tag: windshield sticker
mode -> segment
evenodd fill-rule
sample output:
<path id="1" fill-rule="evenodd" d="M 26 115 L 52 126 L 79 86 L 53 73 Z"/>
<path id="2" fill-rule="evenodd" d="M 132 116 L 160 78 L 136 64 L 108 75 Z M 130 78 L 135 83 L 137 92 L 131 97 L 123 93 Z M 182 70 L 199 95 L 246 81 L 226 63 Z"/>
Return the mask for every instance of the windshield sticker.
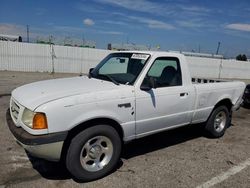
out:
<path id="1" fill-rule="evenodd" d="M 148 54 L 134 54 L 130 57 L 133 59 L 136 59 L 147 60 L 149 56 Z"/>

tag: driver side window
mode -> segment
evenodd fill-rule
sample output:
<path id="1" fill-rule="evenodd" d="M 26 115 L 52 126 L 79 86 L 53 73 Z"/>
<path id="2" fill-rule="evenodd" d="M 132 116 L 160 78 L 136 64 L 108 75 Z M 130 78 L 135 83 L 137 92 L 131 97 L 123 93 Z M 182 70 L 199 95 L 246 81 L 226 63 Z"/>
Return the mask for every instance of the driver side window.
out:
<path id="1" fill-rule="evenodd" d="M 113 57 L 109 59 L 99 70 L 99 74 L 111 74 L 116 73 L 114 74 L 123 73 L 127 73 L 127 71 L 129 59 L 128 57 L 122 57 L 124 58 L 117 57 Z"/>
<path id="2" fill-rule="evenodd" d="M 156 88 L 163 87 L 179 86 L 182 85 L 182 81 L 181 72 L 179 61 L 177 58 L 173 57 L 162 57 L 156 59 L 148 72 L 143 82 L 143 84 L 146 84 L 150 77 L 153 78 L 155 83 L 154 83 Z"/>

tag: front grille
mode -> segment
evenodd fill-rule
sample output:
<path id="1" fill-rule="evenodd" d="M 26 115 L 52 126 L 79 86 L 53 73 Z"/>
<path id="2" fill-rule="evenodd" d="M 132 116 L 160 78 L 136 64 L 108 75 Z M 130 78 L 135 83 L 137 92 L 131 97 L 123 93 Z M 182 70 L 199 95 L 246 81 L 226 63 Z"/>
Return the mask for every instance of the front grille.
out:
<path id="1" fill-rule="evenodd" d="M 20 109 L 20 106 L 13 100 L 11 101 L 10 112 L 12 117 L 15 122 L 17 121 Z"/>

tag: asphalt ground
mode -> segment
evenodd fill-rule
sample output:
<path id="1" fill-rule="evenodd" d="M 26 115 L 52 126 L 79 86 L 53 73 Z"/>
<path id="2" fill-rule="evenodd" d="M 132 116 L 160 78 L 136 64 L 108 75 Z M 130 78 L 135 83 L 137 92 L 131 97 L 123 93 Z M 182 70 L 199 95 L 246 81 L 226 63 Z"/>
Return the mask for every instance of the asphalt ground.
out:
<path id="1" fill-rule="evenodd" d="M 233 114 L 232 125 L 228 129 L 225 135 L 219 139 L 213 139 L 206 137 L 202 129 L 201 125 L 189 126 L 165 132 L 130 142 L 124 146 L 121 160 L 116 170 L 108 176 L 96 181 L 85 183 L 75 182 L 62 164 L 31 157 L 15 142 L 6 124 L 5 115 L 7 109 L 9 105 L 10 93 L 13 89 L 24 84 L 40 80 L 71 76 L 75 74 L 58 74 L 52 75 L 48 73 L 27 73 L 0 71 L 0 187 L 22 187 L 26 188 L 31 187 L 87 187 L 113 187 L 117 188 L 126 187 L 140 187 L 144 188 L 151 187 L 225 187 L 246 187 L 250 188 L 250 110 L 242 108 Z"/>

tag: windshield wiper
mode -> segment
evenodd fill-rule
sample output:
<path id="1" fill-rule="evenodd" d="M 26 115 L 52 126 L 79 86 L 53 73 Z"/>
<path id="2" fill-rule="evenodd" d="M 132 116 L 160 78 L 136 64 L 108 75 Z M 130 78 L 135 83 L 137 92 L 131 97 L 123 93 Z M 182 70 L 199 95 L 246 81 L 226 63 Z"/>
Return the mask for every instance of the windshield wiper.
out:
<path id="1" fill-rule="evenodd" d="M 109 75 L 99 74 L 99 76 L 102 76 L 106 78 L 112 82 L 117 85 L 120 85 L 117 81 L 110 76 Z"/>

